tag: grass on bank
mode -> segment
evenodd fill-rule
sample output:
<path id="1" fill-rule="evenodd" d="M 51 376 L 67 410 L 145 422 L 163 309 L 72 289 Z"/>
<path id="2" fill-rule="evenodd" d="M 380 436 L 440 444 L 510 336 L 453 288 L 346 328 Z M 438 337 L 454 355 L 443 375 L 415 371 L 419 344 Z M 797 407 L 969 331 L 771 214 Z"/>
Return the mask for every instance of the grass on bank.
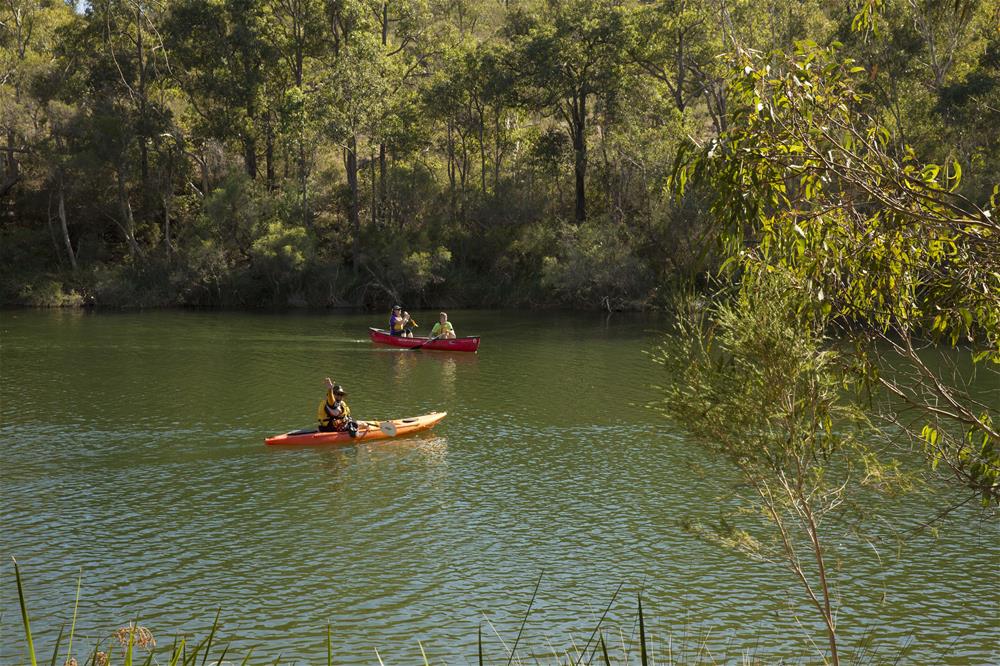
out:
<path id="1" fill-rule="evenodd" d="M 485 655 L 482 623 L 478 630 L 475 663 L 481 666 L 486 664 L 521 665 L 527 663 L 540 664 L 615 666 L 638 663 L 642 666 L 685 664 L 691 663 L 706 664 L 739 663 L 745 665 L 771 663 L 755 654 L 755 650 L 745 650 L 735 661 L 730 654 L 720 658 L 713 655 L 705 640 L 688 645 L 668 635 L 665 645 L 659 648 L 647 628 L 641 593 L 637 594 L 637 611 L 629 637 L 620 629 L 616 631 L 605 628 L 605 621 L 622 588 L 620 584 L 582 647 L 574 643 L 561 653 L 551 646 L 548 654 L 518 655 L 518 649 L 541 583 L 540 575 L 515 638 L 510 647 L 487 617 L 486 622 L 503 647 L 504 655 L 497 659 Z M 229 645 L 221 645 L 217 639 L 221 612 L 217 612 L 207 636 L 199 641 L 185 637 L 175 637 L 168 651 L 159 653 L 167 658 L 165 662 L 156 658 L 157 641 L 150 630 L 134 621 L 119 628 L 97 643 L 81 663 L 74 655 L 73 648 L 81 586 L 79 579 L 68 638 L 64 627 L 60 629 L 48 661 L 38 661 L 19 565 L 13 557 L 25 644 L 30 666 L 45 664 L 49 666 L 153 666 L 165 663 L 169 666 L 244 666 L 255 663 L 277 666 L 285 663 L 279 655 L 275 660 L 262 659 L 252 663 L 253 647 L 240 659 L 231 655 Z M 855 659 L 860 663 L 878 661 L 873 645 L 873 634 L 869 631 L 856 647 Z M 326 666 L 335 665 L 332 629 L 326 625 Z M 818 648 L 808 663 L 826 663 L 827 659 Z M 422 643 L 418 642 L 424 666 L 431 664 Z M 376 647 L 373 654 L 380 666 L 386 666 Z"/>

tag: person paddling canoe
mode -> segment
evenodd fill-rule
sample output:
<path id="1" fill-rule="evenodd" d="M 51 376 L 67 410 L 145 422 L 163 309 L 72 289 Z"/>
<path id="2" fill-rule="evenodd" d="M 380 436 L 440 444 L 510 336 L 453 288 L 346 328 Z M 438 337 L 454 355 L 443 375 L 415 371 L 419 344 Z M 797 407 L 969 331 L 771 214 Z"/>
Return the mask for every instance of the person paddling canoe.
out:
<path id="1" fill-rule="evenodd" d="M 413 337 L 412 328 L 418 326 L 417 322 L 406 312 L 402 311 L 400 305 L 394 305 L 391 312 L 389 323 L 389 333 L 394 336 Z"/>
<path id="2" fill-rule="evenodd" d="M 317 416 L 319 423 L 319 432 L 332 432 L 345 431 L 355 435 L 357 431 L 357 425 L 350 416 L 350 409 L 344 400 L 346 392 L 339 384 L 334 384 L 328 376 L 325 380 L 327 391 L 325 399 L 318 407 Z"/>

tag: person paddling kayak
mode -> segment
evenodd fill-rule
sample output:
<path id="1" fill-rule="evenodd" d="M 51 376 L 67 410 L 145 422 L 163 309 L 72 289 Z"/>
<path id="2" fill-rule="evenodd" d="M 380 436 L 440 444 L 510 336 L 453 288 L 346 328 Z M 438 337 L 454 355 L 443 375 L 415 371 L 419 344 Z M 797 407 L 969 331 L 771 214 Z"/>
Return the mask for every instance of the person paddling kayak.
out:
<path id="1" fill-rule="evenodd" d="M 339 384 L 334 384 L 328 376 L 325 380 L 327 391 L 324 401 L 320 403 L 317 412 L 317 418 L 319 422 L 319 432 L 349 432 L 354 436 L 357 431 L 357 425 L 350 416 L 350 409 L 344 400 L 346 392 Z"/>

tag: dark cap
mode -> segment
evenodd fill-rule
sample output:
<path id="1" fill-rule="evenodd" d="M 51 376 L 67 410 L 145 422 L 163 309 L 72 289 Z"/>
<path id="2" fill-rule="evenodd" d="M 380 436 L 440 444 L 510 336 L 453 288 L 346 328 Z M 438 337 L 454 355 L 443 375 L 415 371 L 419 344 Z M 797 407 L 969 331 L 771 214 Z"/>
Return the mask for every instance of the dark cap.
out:
<path id="1" fill-rule="evenodd" d="M 398 305 L 393 305 L 392 310 L 401 310 L 401 306 L 397 304 Z"/>
<path id="2" fill-rule="evenodd" d="M 342 386 L 338 384 L 334 384 L 331 390 L 335 395 L 346 395 L 346 391 L 342 387 Z"/>

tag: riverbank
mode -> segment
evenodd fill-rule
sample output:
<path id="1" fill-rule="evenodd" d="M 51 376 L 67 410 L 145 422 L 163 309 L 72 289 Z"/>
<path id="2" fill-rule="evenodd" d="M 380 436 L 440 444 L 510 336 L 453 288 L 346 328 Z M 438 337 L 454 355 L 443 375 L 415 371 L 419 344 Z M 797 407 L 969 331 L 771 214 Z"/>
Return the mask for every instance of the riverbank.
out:
<path id="1" fill-rule="evenodd" d="M 343 267 L 317 266 L 277 282 L 270 282 L 249 271 L 236 271 L 206 279 L 195 279 L 184 265 L 160 264 L 138 268 L 131 266 L 102 267 L 74 272 L 41 273 L 27 276 L 6 276 L 0 284 L 0 307 L 147 309 L 185 307 L 217 309 L 333 309 L 352 308 L 381 311 L 390 303 L 402 302 L 411 307 L 513 309 L 541 310 L 567 308 L 585 311 L 649 311 L 666 308 L 669 289 L 650 287 L 628 294 L 594 293 L 565 294 L 543 280 L 522 280 L 501 290 L 474 280 L 466 280 L 458 273 L 427 291 L 417 292 L 386 285 L 374 278 L 359 277 Z"/>

